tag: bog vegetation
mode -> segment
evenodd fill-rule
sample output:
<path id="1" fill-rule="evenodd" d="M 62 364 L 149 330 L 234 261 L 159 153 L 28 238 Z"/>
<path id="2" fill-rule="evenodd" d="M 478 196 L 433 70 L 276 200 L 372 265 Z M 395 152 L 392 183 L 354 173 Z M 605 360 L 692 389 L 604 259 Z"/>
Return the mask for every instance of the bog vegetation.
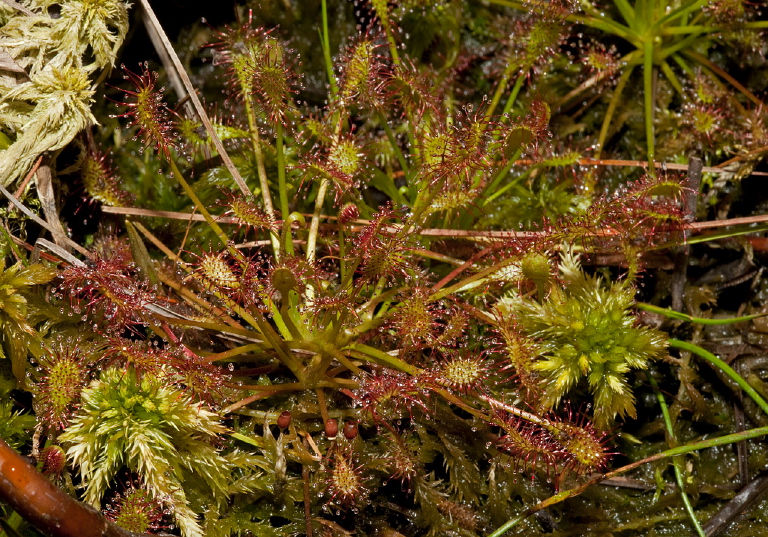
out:
<path id="1" fill-rule="evenodd" d="M 163 531 L 184 536 L 478 535 L 713 533 L 727 528 L 735 475 L 743 486 L 764 466 L 766 424 L 764 285 L 761 281 L 765 201 L 742 196 L 768 145 L 762 100 L 768 81 L 760 6 L 738 0 L 484 1 L 257 2 L 235 8 L 231 23 L 218 27 L 202 22 L 184 30 L 175 51 L 145 0 L 132 6 L 120 0 L 0 2 L 0 190 L 9 202 L 2 211 L 0 437 L 32 461 L 63 492 L 102 511 L 111 523 L 139 533 Z M 155 37 L 159 64 L 119 65 L 119 50 L 130 31 L 131 9 Z M 0 525 L 8 536 L 38 534 L 6 495 Z M 728 530 L 754 535 L 767 529 L 759 507 Z"/>

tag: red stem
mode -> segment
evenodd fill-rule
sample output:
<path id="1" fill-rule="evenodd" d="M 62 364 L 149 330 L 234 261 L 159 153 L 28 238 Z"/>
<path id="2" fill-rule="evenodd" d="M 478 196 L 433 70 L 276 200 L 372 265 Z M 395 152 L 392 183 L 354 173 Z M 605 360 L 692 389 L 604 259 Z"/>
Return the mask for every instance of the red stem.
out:
<path id="1" fill-rule="evenodd" d="M 173 332 L 166 322 L 162 322 L 161 326 L 164 331 L 173 344 L 179 346 L 187 357 L 195 361 L 199 361 L 200 357 L 185 345 L 181 341 Z"/>

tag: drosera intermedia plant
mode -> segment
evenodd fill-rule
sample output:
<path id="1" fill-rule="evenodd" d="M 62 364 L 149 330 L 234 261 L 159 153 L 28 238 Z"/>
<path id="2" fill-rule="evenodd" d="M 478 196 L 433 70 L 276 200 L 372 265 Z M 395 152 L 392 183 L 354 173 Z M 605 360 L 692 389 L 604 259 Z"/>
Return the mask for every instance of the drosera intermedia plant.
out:
<path id="1" fill-rule="evenodd" d="M 341 45 L 334 63 L 327 15 L 343 18 L 347 7 L 320 5 L 321 36 L 284 42 L 289 27 L 265 30 L 248 12 L 215 36 L 201 54 L 214 60 L 214 71 L 227 78 L 227 122 L 205 131 L 201 117 L 177 118 L 164 103 L 156 73 L 144 64 L 131 76 L 116 115 L 131 123 L 140 140 L 122 136 L 112 153 L 116 169 L 158 179 L 172 194 L 175 212 L 135 207 L 102 208 L 105 213 L 132 215 L 101 234 L 86 262 L 69 257 L 55 289 L 63 309 L 88 328 L 88 339 L 47 337 L 35 355 L 36 411 L 43 425 L 35 440 L 67 452 L 70 464 L 58 471 L 63 485 L 73 475 L 87 501 L 136 529 L 175 525 L 183 535 L 387 534 L 478 535 L 513 527 L 507 521 L 559 488 L 549 505 L 583 492 L 609 472 L 613 453 L 631 448 L 614 432 L 649 410 L 643 379 L 667 367 L 665 336 L 636 322 L 634 298 L 649 250 L 679 242 L 684 226 L 679 182 L 672 176 L 649 177 L 612 196 L 583 195 L 570 216 L 541 222 L 537 231 L 478 230 L 477 223 L 512 180 L 535 180 L 577 159 L 549 143 L 550 108 L 543 100 L 509 99 L 498 115 L 500 100 L 467 83 L 474 62 L 483 63 L 482 53 L 456 49 L 441 58 L 414 53 L 402 28 L 414 14 L 383 2 L 364 4 L 373 23 Z M 545 70 L 535 57 L 560 45 L 567 14 L 557 9 L 559 18 L 530 43 L 524 74 L 516 76 L 517 91 Z M 54 401 L 42 397 L 49 385 L 78 376 L 80 381 Z M 612 273 L 592 268 L 593 260 L 612 253 L 623 267 Z M 140 205 L 167 202 L 126 181 Z M 457 3 L 441 2 L 434 13 L 456 23 Z M 208 142 L 216 135 L 227 138 L 227 155 Z M 473 39 L 488 38 L 481 26 L 472 26 Z M 684 483 L 686 466 L 676 464 L 678 483 Z M 542 532 L 536 521 L 528 520 L 524 531 Z M 697 353 L 674 338 L 670 345 Z M 109 195 L 101 203 L 130 199 Z M 308 44 L 323 51 L 307 55 Z"/>
<path id="2" fill-rule="evenodd" d="M 506 166 L 508 159 L 544 132 L 532 112 L 524 144 L 503 121 L 492 121 L 469 109 L 454 112 L 455 123 L 442 122 L 452 111 L 437 101 L 422 110 L 389 117 L 387 105 L 409 102 L 402 85 L 383 75 L 408 68 L 374 44 L 379 37 L 370 30 L 350 46 L 331 88 L 328 107 L 308 119 L 308 139 L 294 140 L 290 131 L 278 121 L 273 146 L 258 132 L 244 148 L 259 146 L 262 160 L 273 154 L 278 182 L 266 182 L 258 153 L 252 183 L 260 188 L 261 205 L 253 197 L 237 203 L 268 214 L 269 198 L 280 199 L 274 220 L 282 222 L 278 243 L 267 229 L 241 229 L 243 240 L 267 240 L 255 256 L 234 248 L 229 229 L 213 224 L 213 218 L 187 182 L 170 143 L 154 140 L 171 170 L 217 237 L 197 253 L 175 253 L 138 222 L 134 227 L 185 272 L 186 304 L 183 317 L 149 315 L 134 325 L 157 325 L 166 345 L 184 347 L 186 355 L 232 364 L 226 414 L 235 416 L 240 430 L 231 436 L 260 450 L 266 460 L 274 460 L 274 485 L 284 480 L 282 456 L 302 465 L 301 481 L 323 495 L 302 494 L 306 512 L 295 511 L 291 523 L 313 525 L 306 513 L 349 524 L 348 512 L 364 508 L 357 500 L 365 493 L 371 505 L 382 505 L 378 486 L 391 475 L 406 477 L 413 498 L 438 504 L 438 509 L 425 509 L 413 520 L 433 532 L 467 530 L 469 519 L 482 526 L 481 470 L 465 453 L 507 453 L 516 466 L 530 472 L 536 462 L 556 476 L 558 482 L 605 467 L 609 452 L 603 430 L 612 426 L 615 415 L 632 414 L 632 394 L 623 376 L 663 354 L 663 338 L 656 332 L 631 326 L 632 282 L 602 286 L 597 278 L 586 276 L 566 247 L 559 268 L 546 278 L 536 271 L 562 241 L 580 240 L 584 248 L 623 247 L 629 259 L 643 234 L 678 217 L 672 204 L 649 202 L 644 213 L 641 195 L 626 198 L 635 205 L 624 208 L 620 199 L 594 209 L 605 221 L 565 220 L 534 236 L 545 254 L 534 260 L 522 253 L 532 245 L 519 242 L 493 247 L 491 255 L 454 274 L 460 280 L 438 291 L 432 271 L 447 270 L 431 259 L 443 260 L 418 233 L 434 222 L 446 222 Z M 577 384 L 578 375 L 532 412 L 512 404 L 520 392 L 509 356 L 486 351 L 478 334 L 500 330 L 498 319 L 510 319 L 512 311 L 482 311 L 500 271 L 517 274 L 505 293 L 538 291 L 542 307 L 572 303 L 569 334 L 553 334 L 525 324 L 535 313 L 527 312 L 512 322 L 523 347 L 536 349 L 524 373 L 552 380 L 541 364 L 552 363 L 548 345 L 586 346 L 593 334 L 574 334 L 580 323 L 588 330 L 605 319 L 591 305 L 595 297 L 614 303 L 612 322 L 643 344 L 596 345 L 606 352 L 590 354 L 591 363 L 579 366 L 579 376 L 611 368 L 608 384 L 593 382 L 595 426 L 570 411 L 546 414 Z M 376 168 L 364 152 L 372 142 L 389 142 L 407 187 L 396 186 L 393 170 Z M 357 191 L 365 177 L 411 211 L 370 206 Z M 234 100 L 255 123 L 273 116 L 263 102 L 240 95 Z M 248 70 L 259 57 L 240 46 L 220 53 L 231 64 Z M 367 223 L 344 217 L 337 227 L 319 225 L 326 213 L 348 208 L 351 202 Z M 187 328 L 203 329 L 219 342 L 212 346 L 199 339 L 189 346 L 173 332 Z M 284 413 L 281 407 L 293 413 L 288 429 L 275 443 L 262 440 Z M 437 456 L 445 460 L 448 489 L 428 470 Z M 249 30 L 259 44 L 278 50 L 271 33 Z M 218 308 L 218 318 L 198 319 L 188 312 L 211 306 Z M 315 198 L 302 211 L 302 197 L 292 199 L 287 192 L 302 188 Z M 405 131 L 412 142 L 409 152 L 398 143 L 394 133 Z M 364 127 L 350 128 L 352 113 L 369 118 Z M 593 227 L 614 226 L 604 239 L 595 238 Z M 285 118 L 301 124 L 292 106 L 285 107 Z M 373 462 L 382 454 L 393 463 L 384 467 Z M 146 132 L 162 133 L 140 125 L 142 114 L 130 117 Z M 479 349 L 471 358 L 460 350 L 470 345 Z M 426 460 L 412 461 L 417 450 L 426 453 Z M 356 175 L 363 161 L 372 173 Z M 320 157 L 303 157 L 314 145 Z M 474 439 L 474 429 L 487 431 L 485 437 Z M 243 83 L 229 85 L 242 93 Z M 138 96 L 146 87 L 130 91 Z"/>
<path id="3" fill-rule="evenodd" d="M 672 133 L 684 132 L 692 124 L 701 135 L 711 136 L 714 131 L 727 147 L 725 136 L 727 129 L 721 120 L 723 110 L 734 109 L 743 117 L 747 116 L 746 107 L 762 108 L 763 103 L 757 96 L 719 64 L 713 51 L 721 44 L 727 43 L 740 51 L 742 59 L 756 54 L 755 39 L 766 26 L 759 18 L 760 8 L 743 1 L 706 1 L 634 3 L 618 0 L 601 7 L 589 1 L 572 2 L 568 14 L 561 18 L 572 26 L 568 30 L 578 35 L 579 45 L 589 44 L 581 50 L 584 63 L 593 70 L 590 76 L 561 99 L 558 104 L 569 105 L 600 87 L 605 80 L 612 80 L 615 86 L 609 98 L 596 141 L 595 151 L 598 159 L 610 139 L 620 131 L 627 118 L 620 113 L 622 101 L 631 90 L 633 79 L 641 78 L 643 122 L 648 163 L 656 161 L 657 125 L 660 121 L 670 122 L 670 117 L 658 117 L 661 78 L 682 104 L 680 114 L 665 114 L 678 119 Z M 514 0 L 491 0 L 496 4 L 528 12 L 533 10 L 546 19 L 549 2 L 518 2 Z M 668 132 L 664 140 L 677 150 L 680 146 Z M 697 104 L 715 104 L 712 89 L 721 96 L 716 107 L 697 106 Z M 620 55 L 616 49 L 617 40 L 626 46 Z M 634 75 L 635 70 L 641 71 L 642 77 Z"/>
<path id="4" fill-rule="evenodd" d="M 208 402 L 222 409 L 234 428 L 217 431 L 255 449 L 274 488 L 251 507 L 251 522 L 264 522 L 263 508 L 276 501 L 287 519 L 308 532 L 318 524 L 354 524 L 351 514 L 360 512 L 386 526 L 386 487 L 398 486 L 423 508 L 410 520 L 433 534 L 484 526 L 483 462 L 500 453 L 514 466 L 531 474 L 541 470 L 561 483 L 604 468 L 611 456 L 605 433 L 617 412 L 628 413 L 628 404 L 609 401 L 614 393 L 599 392 L 599 428 L 575 411 L 560 412 L 556 404 L 519 406 L 521 388 L 505 346 L 484 344 L 482 333 L 497 334 L 501 316 L 487 307 L 503 296 L 492 289 L 514 292 L 498 275 L 515 266 L 517 291 L 562 285 L 558 280 L 544 281 L 526 263 L 525 250 L 557 251 L 560 243 L 590 236 L 591 230 L 577 221 L 563 221 L 546 233 L 495 245 L 469 265 L 434 251 L 420 230 L 448 221 L 482 196 L 485 186 L 506 169 L 510 158 L 536 139 L 545 144 L 546 112 L 538 109 L 514 124 L 438 99 L 416 108 L 403 78 L 419 79 L 416 66 L 378 46 L 390 30 L 374 26 L 352 41 L 337 68 L 325 67 L 332 80 L 327 107 L 301 117 L 294 98 L 298 77 L 286 73 L 286 84 L 270 83 L 283 97 L 255 98 L 255 86 L 264 81 L 263 54 L 287 54 L 274 34 L 248 26 L 239 41 L 223 40 L 214 49 L 230 77 L 231 103 L 251 139 L 232 148 L 236 161 L 251 155 L 255 164 L 244 178 L 256 195 L 219 195 L 220 213 L 259 215 L 264 224 L 232 219 L 242 227 L 225 227 L 186 177 L 188 164 L 178 158 L 166 114 L 142 113 L 164 110 L 151 73 L 130 77 L 126 117 L 147 137 L 144 143 L 169 169 L 205 222 L 191 225 L 190 236 L 203 232 L 209 241 L 190 240 L 178 251 L 138 221 L 129 226 L 141 233 L 130 238 L 157 249 L 184 274 L 181 279 L 149 258 L 141 263 L 176 295 L 153 298 L 150 286 L 121 296 L 111 289 L 107 271 L 89 276 L 90 285 L 77 284 L 89 322 L 101 322 L 102 312 L 124 308 L 130 296 L 141 315 L 112 315 L 137 335 L 179 357 L 170 361 L 171 373 L 151 369 L 135 382 L 152 382 L 150 375 L 162 375 L 194 393 L 194 383 L 183 378 L 195 363 L 204 363 L 221 374 L 223 389 Z M 74 421 L 63 436 L 88 483 L 92 472 L 115 472 L 98 459 L 88 462 L 77 454 L 93 451 L 93 436 L 78 442 L 80 421 Z M 594 291 L 620 296 L 622 320 L 631 301 L 631 283 Z M 132 469 L 157 494 L 145 461 L 149 453 L 137 453 Z M 391 197 L 389 203 L 371 206 L 364 189 L 373 186 Z M 383 168 L 367 153 L 374 144 L 393 152 Z M 656 221 L 650 218 L 622 231 L 638 240 Z M 174 502 L 176 520 L 186 520 L 185 535 L 194 531 L 181 500 Z M 658 336 L 655 349 L 631 362 L 638 367 L 659 355 L 664 344 Z M 298 497 L 281 493 L 289 481 L 303 481 L 305 489 Z M 223 523 L 239 514 L 220 504 L 216 511 Z M 104 487 L 88 484 L 90 502 L 97 502 Z M 129 259 L 118 260 L 117 273 L 131 275 Z M 435 461 L 445 462 L 444 478 L 435 474 Z M 536 347 L 521 322 L 519 335 Z M 398 141 L 398 132 L 410 141 L 410 150 Z M 107 351 L 112 361 L 128 354 Z M 527 372 L 535 375 L 536 353 Z M 62 292 L 76 281 L 65 277 Z M 298 499 L 305 504 L 301 511 L 290 503 Z M 519 125 L 529 125 L 521 142 Z M 273 139 L 262 132 L 270 124 Z M 280 70 L 291 66 L 281 59 Z"/>
<path id="5" fill-rule="evenodd" d="M 130 483 L 123 492 L 118 494 L 106 508 L 107 516 L 119 526 L 137 533 L 144 533 L 162 528 L 161 521 L 164 513 L 162 507 L 151 495 L 147 490 L 134 483 Z"/>
<path id="6" fill-rule="evenodd" d="M 66 427 L 79 402 L 82 391 L 87 383 L 90 372 L 90 365 L 89 360 L 93 355 L 86 351 L 87 343 L 83 341 L 66 341 L 48 342 L 41 356 L 36 360 L 39 377 L 32 390 L 35 397 L 36 413 L 41 416 L 45 416 L 45 421 L 48 427 L 62 429 Z"/>

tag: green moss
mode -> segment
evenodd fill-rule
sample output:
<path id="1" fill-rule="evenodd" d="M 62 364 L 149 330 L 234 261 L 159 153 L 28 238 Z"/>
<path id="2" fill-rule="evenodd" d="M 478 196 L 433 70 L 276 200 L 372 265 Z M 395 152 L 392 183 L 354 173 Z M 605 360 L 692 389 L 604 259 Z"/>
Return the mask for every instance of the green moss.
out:
<path id="1" fill-rule="evenodd" d="M 496 307 L 506 315 L 512 315 L 529 336 L 537 340 L 539 357 L 531 367 L 540 374 L 543 380 L 541 405 L 545 408 L 552 408 L 582 383 L 594 397 L 594 414 L 596 426 L 604 428 L 611 427 L 616 416 L 635 416 L 634 397 L 628 378 L 629 371 L 648 368 L 649 361 L 663 357 L 667 351 L 663 333 L 648 328 L 636 326 L 636 321 L 630 310 L 634 300 L 634 290 L 627 282 L 603 283 L 601 277 L 586 275 L 572 252 L 564 252 L 559 265 L 561 284 L 551 288 L 549 295 L 540 302 L 518 298 L 504 299 Z"/>
<path id="2" fill-rule="evenodd" d="M 185 537 L 202 535 L 197 515 L 190 507 L 188 493 L 196 489 L 208 490 L 214 497 L 225 497 L 232 465 L 218 453 L 212 443 L 225 429 L 216 415 L 208 411 L 199 403 L 195 404 L 179 390 L 170 386 L 162 379 L 147 375 L 138 380 L 132 369 L 127 371 L 114 368 L 106 371 L 83 392 L 81 409 L 59 439 L 67 446 L 67 455 L 78 468 L 85 485 L 85 500 L 98 507 L 119 471 L 126 468 L 140 477 L 154 497 L 168 505 Z"/>

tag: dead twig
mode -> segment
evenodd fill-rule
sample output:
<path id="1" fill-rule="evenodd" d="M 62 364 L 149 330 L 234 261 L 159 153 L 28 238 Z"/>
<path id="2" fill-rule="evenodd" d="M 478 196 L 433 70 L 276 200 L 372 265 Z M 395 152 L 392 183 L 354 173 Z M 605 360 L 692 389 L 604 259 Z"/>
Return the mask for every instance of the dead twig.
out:
<path id="1" fill-rule="evenodd" d="M 714 537 L 722 534 L 735 519 L 741 514 L 749 511 L 763 499 L 768 491 L 768 474 L 764 473 L 751 482 L 745 487 L 731 500 L 713 516 L 709 519 L 703 527 L 706 537 Z"/>
<path id="2" fill-rule="evenodd" d="M 0 438 L 0 499 L 16 511 L 26 520 L 45 534 L 57 537 L 139 537 L 145 535 L 129 531 L 108 520 L 104 515 L 92 507 L 77 501 L 59 489 Z"/>
<path id="3" fill-rule="evenodd" d="M 424 236 L 436 236 L 452 238 L 514 239 L 534 239 L 545 236 L 546 232 L 527 231 L 523 232 L 511 231 L 477 231 L 433 228 L 415 229 L 415 233 Z M 102 212 L 112 214 L 165 218 L 189 221 L 204 221 L 204 216 L 187 213 L 167 211 L 158 211 L 136 208 L 103 206 Z M 683 226 L 683 230 L 697 231 L 732 226 L 762 223 L 768 222 L 768 215 L 754 216 L 702 222 L 694 222 Z M 243 224 L 237 217 L 213 215 L 218 223 L 227 224 Z M 355 220 L 351 228 L 354 231 L 370 222 L 365 220 Z M 386 226 L 387 231 L 396 232 L 400 230 L 400 226 Z M 600 234 L 600 236 L 610 236 L 614 233 L 607 231 Z M 336 218 L 323 216 L 323 218 L 332 220 Z"/>
<path id="4" fill-rule="evenodd" d="M 10 192 L 0 184 L 0 192 L 25 215 L 51 233 L 55 237 L 56 233 L 50 225 L 31 211 L 19 200 Z M 60 237 L 61 242 L 65 245 L 74 249 L 88 258 L 92 258 L 92 254 L 89 251 L 67 237 Z"/>
<path id="5" fill-rule="evenodd" d="M 36 174 L 37 182 L 37 192 L 41 203 L 41 207 L 48 223 L 55 243 L 64 248 L 68 247 L 66 234 L 60 220 L 53 186 L 53 178 L 50 166 L 46 163 L 38 167 Z"/>

